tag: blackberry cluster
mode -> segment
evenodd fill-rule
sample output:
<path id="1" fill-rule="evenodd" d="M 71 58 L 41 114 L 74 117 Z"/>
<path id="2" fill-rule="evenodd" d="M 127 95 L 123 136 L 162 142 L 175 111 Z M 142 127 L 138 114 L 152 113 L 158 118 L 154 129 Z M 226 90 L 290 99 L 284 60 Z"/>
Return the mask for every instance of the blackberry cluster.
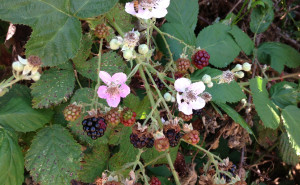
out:
<path id="1" fill-rule="evenodd" d="M 236 165 L 232 164 L 230 169 L 228 169 L 228 173 L 229 171 L 234 178 L 236 176 L 235 171 L 236 173 Z M 220 175 L 222 176 L 220 177 L 225 179 L 227 183 L 231 181 L 231 179 L 227 176 L 225 174 L 221 173 Z"/>
<path id="2" fill-rule="evenodd" d="M 127 126 L 129 127 L 133 125 L 135 123 L 136 119 L 135 119 L 137 115 L 135 115 L 137 114 L 128 108 L 126 108 L 122 111 L 121 116 L 121 123 L 125 125 L 123 126 Z"/>
<path id="3" fill-rule="evenodd" d="M 210 55 L 204 50 L 200 50 L 196 52 L 192 57 L 192 61 L 195 66 L 199 69 L 205 68 L 204 67 L 209 65 L 209 63 Z"/>
<path id="4" fill-rule="evenodd" d="M 161 185 L 161 182 L 158 178 L 153 176 L 150 181 L 149 184 L 152 185 Z"/>
<path id="5" fill-rule="evenodd" d="M 107 38 L 105 37 L 109 36 L 109 27 L 108 27 L 104 24 L 100 24 L 96 26 L 95 29 L 95 33 L 94 31 L 95 36 L 96 36 L 101 39 L 102 38 Z"/>
<path id="6" fill-rule="evenodd" d="M 105 132 L 107 125 L 104 118 L 100 117 L 99 118 L 93 117 L 85 119 L 82 122 L 84 132 L 86 132 L 88 136 L 89 136 L 94 140 L 98 138 L 103 136 Z"/>
<path id="7" fill-rule="evenodd" d="M 132 133 L 130 136 L 130 139 L 131 145 L 132 143 L 135 148 L 144 148 L 142 147 L 152 148 L 154 145 L 154 138 L 152 137 L 148 137 L 145 135 L 144 135 L 140 137 L 136 134 Z"/>
<path id="8" fill-rule="evenodd" d="M 176 62 L 177 70 L 182 73 L 186 73 L 190 66 L 190 62 L 189 59 L 183 58 L 179 58 Z"/>
<path id="9" fill-rule="evenodd" d="M 81 111 L 81 106 L 78 106 L 74 104 L 71 104 L 69 105 L 65 108 L 63 112 L 65 119 L 65 120 L 70 121 L 74 121 L 80 117 Z"/>
<path id="10" fill-rule="evenodd" d="M 168 129 L 168 130 L 163 132 L 165 136 L 169 141 L 170 146 L 172 147 L 176 147 L 178 144 L 180 140 L 181 136 L 180 132 L 178 132 L 176 133 L 175 129 Z"/>

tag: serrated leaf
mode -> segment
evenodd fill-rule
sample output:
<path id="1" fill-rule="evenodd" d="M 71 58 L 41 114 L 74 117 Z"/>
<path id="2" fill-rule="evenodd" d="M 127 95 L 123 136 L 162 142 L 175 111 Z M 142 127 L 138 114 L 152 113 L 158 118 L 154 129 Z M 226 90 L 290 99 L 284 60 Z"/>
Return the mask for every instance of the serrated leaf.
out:
<path id="1" fill-rule="evenodd" d="M 196 38 L 194 32 L 191 28 L 184 27 L 183 25 L 175 23 L 165 23 L 161 28 L 162 31 L 168 33 L 173 36 L 183 41 L 187 44 L 193 46 L 194 46 L 196 42 Z M 168 44 L 173 55 L 173 59 L 176 60 L 178 59 L 183 52 L 184 45 L 175 40 L 165 36 Z M 166 49 L 166 47 L 161 37 L 158 37 L 157 41 L 160 48 L 164 53 L 167 57 L 169 55 Z"/>
<path id="2" fill-rule="evenodd" d="M 25 24 L 30 26 L 33 30 L 31 38 L 26 45 L 26 55 L 36 55 L 40 57 L 44 66 L 53 66 L 64 63 L 75 55 L 78 49 L 81 37 L 81 24 L 77 17 L 86 18 L 103 14 L 113 7 L 117 2 L 117 0 L 113 0 L 109 1 L 105 0 L 90 0 L 86 1 L 76 0 L 62 0 L 58 1 L 50 0 L 43 1 L 29 0 L 12 0 L 10 1 L 2 2 L 0 6 L 0 15 L 1 19 L 12 22 L 16 24 Z"/>
<path id="3" fill-rule="evenodd" d="M 252 32 L 258 34 L 263 32 L 268 29 L 274 18 L 273 3 L 271 0 L 260 0 L 264 2 L 266 6 L 256 6 L 253 10 L 251 14 L 250 28 Z"/>
<path id="4" fill-rule="evenodd" d="M 251 55 L 254 47 L 254 43 L 253 42 L 246 33 L 245 33 L 238 27 L 234 25 L 230 31 L 229 32 L 234 39 L 238 45 L 247 55 Z"/>
<path id="5" fill-rule="evenodd" d="M 278 106 L 283 109 L 284 108 L 289 105 L 297 105 L 298 102 L 300 102 L 300 89 L 298 89 L 297 84 L 290 82 L 282 81 L 284 82 L 277 83 L 272 86 L 270 90 L 270 92 L 271 100 Z"/>
<path id="6" fill-rule="evenodd" d="M 84 157 L 84 161 L 81 166 L 81 170 L 79 172 L 79 178 L 82 182 L 89 183 L 93 183 L 97 177 L 101 177 L 102 173 L 107 167 L 107 162 L 109 158 L 110 154 L 110 152 L 108 146 L 109 145 L 95 145 L 93 148 L 92 152 L 85 155 Z"/>
<path id="7" fill-rule="evenodd" d="M 278 130 L 274 130 L 269 128 L 266 128 L 262 125 L 258 123 L 259 124 L 255 124 L 258 136 L 257 141 L 259 144 L 260 145 L 266 149 L 270 148 L 271 146 L 275 144 L 275 143 L 278 139 Z"/>
<path id="8" fill-rule="evenodd" d="M 1 170 L 0 177 L 0 184 L 7 185 L 22 185 L 22 184 L 24 180 L 24 160 L 23 155 L 21 149 L 18 144 L 18 139 L 16 134 L 13 130 L 13 129 L 0 125 L 0 172 Z"/>
<path id="9" fill-rule="evenodd" d="M 294 149 L 289 141 L 289 139 L 286 133 L 283 133 L 280 138 L 279 149 L 280 154 L 283 161 L 288 164 L 296 166 L 299 161 L 299 156 L 297 156 L 295 149 Z"/>
<path id="10" fill-rule="evenodd" d="M 101 71 L 105 71 L 112 75 L 115 73 L 120 72 L 124 72 L 126 67 L 127 67 L 123 60 L 117 53 L 111 51 L 103 54 L 101 60 Z M 76 68 L 80 74 L 96 82 L 98 77 L 99 78 L 97 71 L 98 65 L 98 57 L 95 57 L 87 61 L 83 60 L 79 60 L 75 63 L 76 67 Z"/>
<path id="11" fill-rule="evenodd" d="M 120 144 L 120 148 L 119 152 L 113 155 L 109 160 L 109 170 L 111 171 L 115 171 L 121 169 L 124 164 L 135 161 L 137 153 L 138 153 L 138 149 L 134 148 L 132 144 L 130 142 L 130 134 L 132 133 L 131 128 L 132 127 L 128 127 L 122 126 L 120 131 L 115 135 L 112 137 L 118 137 L 119 139 L 118 143 Z M 125 175 L 128 175 L 130 169 L 123 171 L 124 176 Z"/>
<path id="12" fill-rule="evenodd" d="M 254 134 L 251 128 L 250 127 L 240 115 L 232 108 L 226 104 L 222 103 L 220 103 L 216 102 L 216 104 L 228 114 L 235 122 L 240 124 L 247 132 L 253 135 L 254 135 Z"/>
<path id="13" fill-rule="evenodd" d="M 184 27 L 187 28 L 191 28 L 189 29 L 194 30 L 196 26 L 198 18 L 199 5 L 197 0 L 172 0 L 170 3 L 169 7 L 166 9 L 168 10 L 168 14 L 166 16 L 167 21 L 171 23 L 176 23 L 180 24 Z"/>
<path id="14" fill-rule="evenodd" d="M 269 99 L 269 95 L 267 90 L 266 87 L 267 80 L 263 79 L 259 77 L 254 78 L 256 79 L 251 79 L 250 82 L 250 86 L 253 98 L 253 102 L 255 106 L 255 109 L 265 126 L 269 128 L 276 129 L 279 125 L 280 121 L 279 112 L 274 103 Z"/>
<path id="15" fill-rule="evenodd" d="M 106 15 L 113 19 L 113 20 L 120 28 L 123 32 L 126 32 L 131 31 L 134 26 L 131 22 L 132 22 L 132 16 L 126 12 L 125 13 L 125 8 L 123 4 L 117 3 Z"/>
<path id="16" fill-rule="evenodd" d="M 300 66 L 300 53 L 292 47 L 282 43 L 274 42 L 265 42 L 259 46 L 257 53 L 258 58 L 261 63 L 270 64 L 271 64 L 271 67 L 280 73 L 281 73 L 284 68 L 284 64 L 285 65 L 291 68 L 295 68 Z"/>
<path id="17" fill-rule="evenodd" d="M 60 104 L 60 105 L 55 107 L 54 109 L 53 122 L 55 124 L 59 124 L 63 126 L 66 126 L 68 123 L 68 121 L 66 121 L 63 113 L 64 109 L 70 104 L 66 103 L 63 103 L 65 104 Z"/>
<path id="18" fill-rule="evenodd" d="M 299 120 L 300 110 L 297 106 L 291 105 L 288 106 L 282 110 L 282 115 L 283 123 L 287 131 L 287 132 L 289 139 L 290 142 L 292 146 L 296 151 L 297 155 L 299 155 L 300 157 L 300 134 L 299 136 L 300 127 Z"/>
<path id="19" fill-rule="evenodd" d="M 36 110 L 32 108 L 29 101 L 28 100 L 21 97 L 17 97 L 10 99 L 7 103 L 0 111 L 0 123 L 11 127 L 17 131 L 22 132 L 28 132 L 37 130 L 37 129 L 42 127 L 51 120 L 53 113 L 51 110 Z"/>
<path id="20" fill-rule="evenodd" d="M 94 89 L 88 88 L 82 88 L 77 90 L 71 99 L 70 103 L 74 103 L 76 102 L 78 104 L 91 104 L 93 100 L 94 94 Z M 98 98 L 98 94 L 97 96 L 98 102 L 104 105 L 104 106 L 108 106 L 106 101 L 105 100 L 105 99 Z M 87 107 L 89 107 L 88 105 Z"/>
<path id="21" fill-rule="evenodd" d="M 5 96 L 0 97 L 0 111 L 1 109 L 1 108 L 6 106 L 7 104 L 11 99 L 16 97 L 23 98 L 23 100 L 28 102 L 30 105 L 31 101 L 31 97 L 30 90 L 27 86 L 18 84 L 14 84 L 9 90 L 9 92 L 4 95 Z"/>
<path id="22" fill-rule="evenodd" d="M 108 138 L 110 134 L 110 129 L 108 126 L 107 128 L 104 135 L 96 140 L 91 139 L 91 137 L 87 136 L 87 135 L 83 130 L 82 122 L 85 116 L 87 116 L 87 114 L 82 114 L 81 117 L 74 121 L 68 123 L 68 129 L 69 127 L 72 133 L 75 137 L 77 139 L 82 143 L 87 144 L 90 146 L 93 146 L 97 144 L 107 144 L 108 142 Z"/>
<path id="23" fill-rule="evenodd" d="M 74 72 L 70 70 L 59 70 L 55 68 L 51 68 L 50 70 L 46 71 L 42 74 L 41 79 L 32 85 L 31 88 L 32 89 L 31 93 L 33 97 L 33 101 L 32 99 L 34 109 L 35 108 L 48 108 L 53 105 L 57 105 L 64 101 L 67 101 L 71 95 L 72 95 L 75 84 L 75 79 Z"/>
<path id="24" fill-rule="evenodd" d="M 33 177 L 34 181 L 43 184 L 52 185 L 61 185 L 70 184 L 71 179 L 76 179 L 78 171 L 80 167 L 79 163 L 81 159 L 81 146 L 78 144 L 76 142 L 68 131 L 68 130 L 59 125 L 53 125 L 43 129 L 38 132 L 36 136 L 32 142 L 31 146 L 27 153 L 25 157 L 25 165 L 26 169 L 30 171 L 31 176 Z"/>
<path id="25" fill-rule="evenodd" d="M 140 120 L 144 113 L 145 114 L 147 115 L 151 110 L 151 104 L 147 96 L 144 97 L 143 100 L 140 100 L 140 98 L 132 94 L 130 94 L 125 98 L 123 102 L 124 106 L 125 106 L 131 109 L 135 112 L 137 116 L 135 117 Z"/>
<path id="26" fill-rule="evenodd" d="M 212 101 L 223 103 L 229 102 L 230 103 L 237 102 L 246 97 L 239 85 L 234 81 L 232 81 L 232 82 L 228 84 L 226 83 L 218 84 L 214 82 L 214 84 L 212 88 L 206 88 L 205 91 L 209 92 L 212 96 Z M 201 70 L 198 70 L 191 75 L 192 82 L 193 81 L 199 81 L 202 79 L 203 75 L 207 74 L 213 77 L 217 76 L 222 74 L 222 71 L 208 67 L 206 67 Z"/>
<path id="27" fill-rule="evenodd" d="M 239 47 L 228 32 L 229 31 L 231 30 L 231 27 L 220 23 L 216 23 L 218 24 L 211 25 L 203 29 L 199 34 L 196 41 L 196 46 L 206 50 L 209 54 L 211 58 L 209 62 L 216 67 L 220 68 L 225 67 L 235 60 L 234 59 L 238 56 L 238 55 L 240 51 Z"/>
<path id="28" fill-rule="evenodd" d="M 148 149 L 144 152 L 143 152 L 141 156 L 145 163 L 149 162 L 155 159 L 164 154 L 166 153 L 164 152 L 158 152 L 154 147 L 149 149 Z M 176 159 L 178 150 L 180 144 L 179 144 L 175 147 L 171 147 L 169 148 L 171 159 L 173 162 L 174 163 Z M 160 164 L 168 164 L 168 161 L 165 156 L 157 160 L 153 163 L 151 163 L 151 165 Z"/>

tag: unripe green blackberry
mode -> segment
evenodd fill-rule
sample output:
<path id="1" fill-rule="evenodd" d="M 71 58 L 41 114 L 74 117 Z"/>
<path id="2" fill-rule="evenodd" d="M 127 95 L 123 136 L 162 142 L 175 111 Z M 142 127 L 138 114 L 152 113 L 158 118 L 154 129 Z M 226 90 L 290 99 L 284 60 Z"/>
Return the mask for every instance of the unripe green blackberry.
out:
<path id="1" fill-rule="evenodd" d="M 113 127 L 117 126 L 120 122 L 120 113 L 119 113 L 117 108 L 113 109 L 112 109 L 108 112 L 107 113 L 105 117 L 105 119 L 107 123 L 112 125 Z"/>
<path id="2" fill-rule="evenodd" d="M 103 23 L 104 24 L 100 24 L 95 27 L 95 33 L 94 31 L 95 36 L 101 39 L 103 39 L 109 36 L 109 27 L 108 27 Z"/>
<path id="3" fill-rule="evenodd" d="M 69 105 L 65 108 L 63 112 L 65 119 L 65 120 L 70 121 L 74 121 L 80 117 L 81 111 L 81 106 L 77 106 L 76 104 L 71 104 Z"/>
<path id="4" fill-rule="evenodd" d="M 190 62 L 189 59 L 185 58 L 179 58 L 176 62 L 177 70 L 182 73 L 186 73 L 190 66 Z"/>

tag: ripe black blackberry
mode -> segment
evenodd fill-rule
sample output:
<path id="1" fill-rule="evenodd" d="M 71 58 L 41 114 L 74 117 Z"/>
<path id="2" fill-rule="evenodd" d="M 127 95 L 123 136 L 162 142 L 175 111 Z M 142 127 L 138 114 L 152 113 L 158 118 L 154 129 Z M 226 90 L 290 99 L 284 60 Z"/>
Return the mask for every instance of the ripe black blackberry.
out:
<path id="1" fill-rule="evenodd" d="M 107 125 L 104 118 L 100 117 L 89 117 L 85 119 L 82 122 L 83 129 L 87 134 L 89 136 L 94 140 L 98 138 L 103 136 L 105 132 Z"/>
<path id="2" fill-rule="evenodd" d="M 161 89 L 165 88 L 165 86 L 161 80 L 157 77 L 154 77 L 153 79 L 159 90 L 163 90 Z"/>
<path id="3" fill-rule="evenodd" d="M 204 67 L 209 65 L 209 63 L 210 55 L 204 50 L 200 50 L 196 52 L 192 57 L 192 61 L 195 66 L 199 69 L 205 68 Z"/>
<path id="4" fill-rule="evenodd" d="M 169 140 L 170 146 L 173 147 L 177 146 L 180 140 L 181 136 L 180 132 L 176 132 L 175 129 L 169 129 L 165 131 L 164 132 L 165 137 Z"/>
<path id="5" fill-rule="evenodd" d="M 131 145 L 132 143 L 135 148 L 144 148 L 142 147 L 152 148 L 154 144 L 154 139 L 152 134 L 147 132 L 147 130 L 141 131 L 137 130 L 137 126 L 135 125 L 132 129 L 132 134 L 130 135 L 130 139 Z"/>
<path id="6" fill-rule="evenodd" d="M 202 116 L 203 110 L 202 109 L 198 109 L 198 110 L 193 109 L 193 114 L 194 116 L 198 116 L 198 117 Z"/>

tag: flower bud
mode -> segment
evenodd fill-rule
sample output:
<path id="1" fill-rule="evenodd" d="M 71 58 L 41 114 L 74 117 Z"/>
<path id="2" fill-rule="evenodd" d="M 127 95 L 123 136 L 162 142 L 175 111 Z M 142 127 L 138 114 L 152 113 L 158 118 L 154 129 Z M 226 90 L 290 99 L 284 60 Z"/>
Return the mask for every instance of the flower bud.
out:
<path id="1" fill-rule="evenodd" d="M 235 73 L 235 76 L 239 78 L 243 78 L 244 76 L 244 72 L 240 71 L 239 71 Z"/>
<path id="2" fill-rule="evenodd" d="M 231 70 L 233 72 L 241 71 L 243 69 L 242 65 L 238 64 L 235 66 L 236 67 Z"/>
<path id="3" fill-rule="evenodd" d="M 176 101 L 175 97 L 172 97 L 171 100 L 172 104 L 173 103 Z"/>
<path id="4" fill-rule="evenodd" d="M 143 55 L 147 54 L 149 50 L 148 46 L 145 44 L 141 44 L 138 48 L 138 52 Z"/>
<path id="5" fill-rule="evenodd" d="M 207 84 L 211 82 L 211 76 L 206 74 L 202 77 L 202 81 Z"/>
<path id="6" fill-rule="evenodd" d="M 242 99 L 241 102 L 244 107 L 247 103 L 247 100 L 246 99 Z"/>
<path id="7" fill-rule="evenodd" d="M 169 93 L 165 93 L 164 95 L 164 99 L 168 102 L 172 100 L 172 95 Z"/>
<path id="8" fill-rule="evenodd" d="M 129 49 L 128 49 L 124 51 L 123 52 L 123 57 L 127 60 L 131 60 L 133 57 L 133 51 Z"/>
<path id="9" fill-rule="evenodd" d="M 250 65 L 247 61 L 246 63 L 244 63 L 242 67 L 244 71 L 248 72 L 249 71 L 251 70 L 251 63 Z"/>
<path id="10" fill-rule="evenodd" d="M 36 74 L 31 75 L 31 79 L 35 81 L 38 81 L 40 79 L 41 75 L 39 72 L 34 73 Z"/>
<path id="11" fill-rule="evenodd" d="M 213 87 L 213 82 L 211 82 L 207 84 L 208 89 L 209 88 Z"/>
<path id="12" fill-rule="evenodd" d="M 12 67 L 15 71 L 20 72 L 22 72 L 24 68 L 24 65 L 19 62 L 20 61 L 15 61 L 14 63 L 13 61 Z"/>
<path id="13" fill-rule="evenodd" d="M 111 49 L 114 50 L 115 50 L 119 49 L 120 45 L 118 40 L 116 39 L 112 39 L 109 44 Z"/>

